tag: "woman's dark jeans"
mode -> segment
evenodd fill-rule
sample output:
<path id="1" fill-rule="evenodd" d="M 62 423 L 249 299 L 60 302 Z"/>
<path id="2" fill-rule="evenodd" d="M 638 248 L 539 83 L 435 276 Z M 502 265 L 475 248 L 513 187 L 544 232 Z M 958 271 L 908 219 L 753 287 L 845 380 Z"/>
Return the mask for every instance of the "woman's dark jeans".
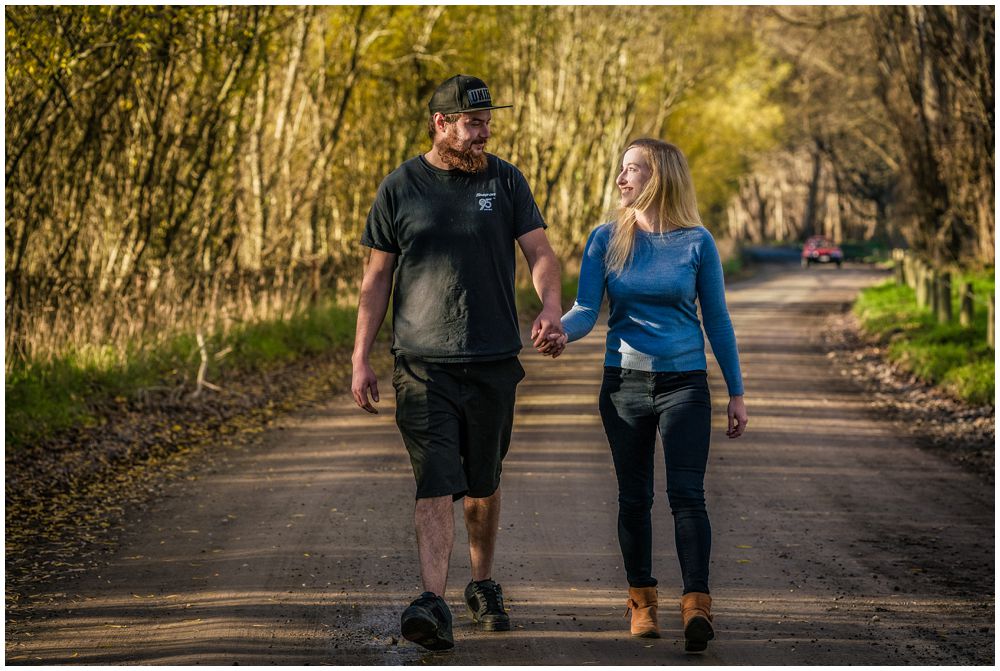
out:
<path id="1" fill-rule="evenodd" d="M 705 505 L 703 484 L 709 449 L 711 425 L 711 404 L 706 371 L 672 372 L 649 372 L 606 366 L 600 396 L 599 407 L 611 449 L 619 486 L 618 534 L 629 585 L 633 587 L 653 587 L 658 583 L 652 575 L 652 534 L 650 513 L 653 500 L 655 434 L 658 429 L 664 446 L 667 480 L 667 496 L 674 519 L 676 547 L 681 568 L 684 592 L 708 592 L 709 563 L 711 547 L 711 529 Z"/>

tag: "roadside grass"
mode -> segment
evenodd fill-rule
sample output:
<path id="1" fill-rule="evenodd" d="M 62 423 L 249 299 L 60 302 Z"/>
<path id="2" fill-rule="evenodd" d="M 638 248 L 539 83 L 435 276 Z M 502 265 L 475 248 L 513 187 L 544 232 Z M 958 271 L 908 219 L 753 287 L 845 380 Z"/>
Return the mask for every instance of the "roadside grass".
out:
<path id="1" fill-rule="evenodd" d="M 5 382 L 5 440 L 8 448 L 15 448 L 71 428 L 92 426 L 99 422 L 100 408 L 111 403 L 122 403 L 149 389 L 166 387 L 195 389 L 197 373 L 202 361 L 201 349 L 194 334 L 183 334 L 157 347 L 134 345 L 123 354 L 110 347 L 93 347 L 71 352 L 50 361 L 31 363 L 8 371 Z M 291 319 L 261 322 L 234 329 L 225 334 L 205 335 L 206 379 L 212 381 L 233 370 L 255 371 L 286 363 L 302 356 L 315 355 L 335 348 L 351 346 L 357 310 L 329 302 L 306 310 Z"/>
<path id="2" fill-rule="evenodd" d="M 886 344 L 888 358 L 928 383 L 940 386 L 962 400 L 975 405 L 993 404 L 995 391 L 995 354 L 986 341 L 987 319 L 985 307 L 978 301 L 971 327 L 963 327 L 957 322 L 938 324 L 930 309 L 918 307 L 914 291 L 907 286 L 890 281 L 863 291 L 854 305 L 854 312 L 860 320 L 864 330 Z M 989 296 L 994 290 L 994 275 L 990 272 L 958 276 L 953 283 L 953 305 L 958 313 L 958 289 L 963 281 L 971 281 L 977 297 Z"/>
<path id="3" fill-rule="evenodd" d="M 184 393 L 194 392 L 202 358 L 201 349 L 194 334 L 183 334 L 159 345 L 135 344 L 123 352 L 110 346 L 81 348 L 49 361 L 33 362 L 7 371 L 5 382 L 5 443 L 10 450 L 40 441 L 63 431 L 100 425 L 103 408 L 113 404 L 124 403 L 151 389 L 169 389 Z M 261 321 L 233 329 L 226 333 L 205 334 L 206 380 L 216 384 L 227 375 L 244 371 L 262 371 L 306 357 L 352 347 L 357 314 L 356 307 L 345 307 L 328 300 L 289 319 Z M 517 287 L 516 300 L 519 314 L 530 322 L 541 307 L 531 284 Z M 564 307 L 571 305 L 576 293 L 577 277 L 564 277 L 562 290 Z M 379 334 L 379 339 L 389 339 L 391 332 L 391 309 Z"/>

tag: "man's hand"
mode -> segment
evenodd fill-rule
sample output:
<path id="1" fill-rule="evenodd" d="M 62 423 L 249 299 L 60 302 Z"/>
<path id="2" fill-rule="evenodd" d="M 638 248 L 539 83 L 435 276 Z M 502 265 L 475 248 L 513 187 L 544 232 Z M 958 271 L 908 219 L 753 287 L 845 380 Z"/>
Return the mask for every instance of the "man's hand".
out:
<path id="1" fill-rule="evenodd" d="M 351 390 L 355 401 L 358 406 L 369 413 L 378 414 L 378 410 L 372 405 L 368 395 L 370 391 L 372 401 L 379 403 L 379 396 L 377 384 L 377 378 L 367 359 L 365 361 L 355 361 L 353 367 Z"/>
<path id="2" fill-rule="evenodd" d="M 534 346 L 539 352 L 548 353 L 554 346 L 554 341 L 549 336 L 553 334 L 562 335 L 563 331 L 561 321 L 561 311 L 543 308 L 534 321 L 531 328 L 531 336 Z"/>
<path id="3" fill-rule="evenodd" d="M 748 421 L 748 417 L 744 401 L 744 397 L 742 396 L 731 396 L 727 411 L 728 418 L 726 435 L 732 440 L 741 436 L 746 428 Z"/>
<path id="4" fill-rule="evenodd" d="M 531 336 L 536 346 L 543 340 L 547 340 L 549 333 L 563 333 L 563 331 L 560 319 L 561 315 L 561 311 L 557 309 L 550 309 L 544 307 L 532 324 L 531 332 Z"/>
<path id="5" fill-rule="evenodd" d="M 353 368 L 351 389 L 354 399 L 358 406 L 370 413 L 374 414 L 378 413 L 369 400 L 369 393 L 376 404 L 379 398 L 376 376 L 368 361 L 375 338 L 385 316 L 392 287 L 392 276 L 397 255 L 391 253 L 373 249 L 370 254 L 361 285 L 354 350 L 352 357 Z"/>

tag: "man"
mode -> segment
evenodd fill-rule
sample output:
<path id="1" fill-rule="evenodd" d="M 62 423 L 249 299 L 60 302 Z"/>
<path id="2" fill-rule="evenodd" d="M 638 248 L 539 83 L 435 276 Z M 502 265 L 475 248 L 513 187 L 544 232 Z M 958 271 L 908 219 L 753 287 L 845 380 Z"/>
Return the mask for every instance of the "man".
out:
<path id="1" fill-rule="evenodd" d="M 486 84 L 478 78 L 458 74 L 442 83 L 430 100 L 428 130 L 433 146 L 427 153 L 407 160 L 381 182 L 361 240 L 371 251 L 362 282 L 353 363 L 352 393 L 358 406 L 374 414 L 379 397 L 376 377 L 368 361 L 371 347 L 393 295 L 393 345 L 397 424 L 410 457 L 416 481 L 415 526 L 424 592 L 401 615 L 402 636 L 434 651 L 453 648 L 451 613 L 444 597 L 454 536 L 453 503 L 462 498 L 473 576 L 464 593 L 467 605 L 480 629 L 497 632 L 511 628 L 500 586 L 491 578 L 501 502 L 500 467 L 509 446 L 516 386 L 525 374 L 517 358 L 521 345 L 514 300 L 515 240 L 526 258 L 543 309 L 532 325 L 532 338 L 541 341 L 561 330 L 559 265 L 544 233 L 545 225 L 524 176 L 512 165 L 485 151 L 493 110 L 512 106 L 495 106 Z"/>

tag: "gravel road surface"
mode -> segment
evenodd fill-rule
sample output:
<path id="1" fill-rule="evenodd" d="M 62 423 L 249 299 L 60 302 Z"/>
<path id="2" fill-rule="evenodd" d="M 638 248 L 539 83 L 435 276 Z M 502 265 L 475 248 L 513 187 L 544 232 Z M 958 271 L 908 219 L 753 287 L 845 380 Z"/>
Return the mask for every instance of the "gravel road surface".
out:
<path id="1" fill-rule="evenodd" d="M 708 366 L 717 414 L 707 486 L 714 537 L 712 583 L 718 636 L 704 656 L 684 655 L 677 605 L 680 581 L 659 453 L 654 530 L 663 640 L 630 640 L 623 615 L 626 590 L 616 538 L 616 492 L 611 460 L 596 408 L 605 336 L 601 327 L 554 362 L 526 349 L 512 448 L 504 467 L 504 504 L 495 577 L 504 586 L 514 630 L 486 635 L 474 629 L 460 598 L 470 572 L 460 523 L 447 597 L 455 614 L 456 649 L 432 654 L 398 637 L 398 614 L 420 590 L 411 518 L 414 487 L 409 463 L 395 427 L 388 370 L 381 373 L 382 413 L 372 418 L 354 407 L 347 392 L 285 423 L 258 444 L 227 452 L 194 478 L 169 486 L 167 497 L 131 514 L 123 542 L 108 563 L 60 584 L 40 586 L 17 621 L 7 623 L 6 662 L 26 664 L 558 664 L 562 665 L 655 664 L 992 664 L 994 659 L 994 491 L 979 479 L 913 445 L 873 411 L 864 393 L 830 366 L 817 332 L 831 310 L 844 310 L 858 290 L 884 275 L 867 267 L 774 268 L 728 289 L 744 369 L 750 421 L 746 436 L 733 442 L 724 437 L 725 387 L 713 359 Z"/>

